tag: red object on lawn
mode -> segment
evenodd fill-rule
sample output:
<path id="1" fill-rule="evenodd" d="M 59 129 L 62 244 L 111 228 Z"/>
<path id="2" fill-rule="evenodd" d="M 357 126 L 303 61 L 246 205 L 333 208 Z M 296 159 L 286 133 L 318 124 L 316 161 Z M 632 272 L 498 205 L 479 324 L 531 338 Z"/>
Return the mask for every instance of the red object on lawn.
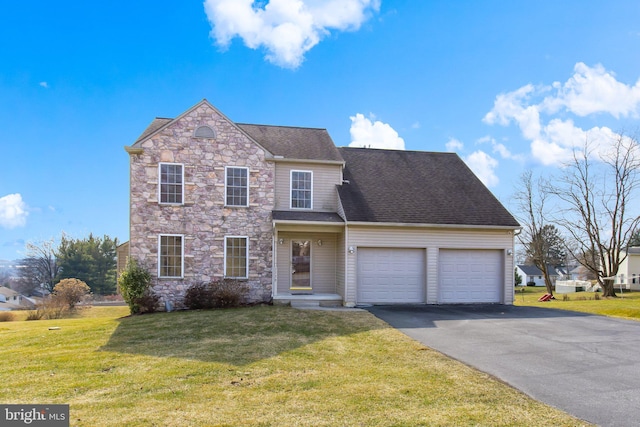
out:
<path id="1" fill-rule="evenodd" d="M 552 300 L 551 299 L 553 298 L 552 294 L 547 293 L 543 295 L 537 300 L 541 302 Z"/>

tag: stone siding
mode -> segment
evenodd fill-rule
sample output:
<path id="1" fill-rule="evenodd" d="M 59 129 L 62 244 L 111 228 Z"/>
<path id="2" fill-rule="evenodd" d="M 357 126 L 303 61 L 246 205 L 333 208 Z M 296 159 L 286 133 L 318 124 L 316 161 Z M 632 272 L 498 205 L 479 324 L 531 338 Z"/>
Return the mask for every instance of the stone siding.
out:
<path id="1" fill-rule="evenodd" d="M 185 291 L 192 283 L 213 281 L 224 278 L 224 236 L 247 236 L 249 240 L 249 302 L 270 301 L 272 293 L 272 229 L 271 212 L 274 206 L 274 164 L 265 160 L 266 152 L 219 113 L 204 102 L 180 117 L 159 133 L 135 146 L 144 149 L 143 153 L 130 155 L 130 196 L 130 255 L 152 274 L 155 292 L 161 296 L 163 302 L 171 302 L 176 308 L 181 308 Z M 184 279 L 158 279 L 158 240 L 160 234 L 180 234 L 184 236 Z M 158 198 L 158 166 L 160 162 L 182 163 L 184 171 L 184 204 L 180 206 L 160 205 Z M 225 166 L 249 167 L 249 207 L 225 207 Z M 206 124 L 216 132 L 216 139 L 194 137 L 194 129 Z"/>

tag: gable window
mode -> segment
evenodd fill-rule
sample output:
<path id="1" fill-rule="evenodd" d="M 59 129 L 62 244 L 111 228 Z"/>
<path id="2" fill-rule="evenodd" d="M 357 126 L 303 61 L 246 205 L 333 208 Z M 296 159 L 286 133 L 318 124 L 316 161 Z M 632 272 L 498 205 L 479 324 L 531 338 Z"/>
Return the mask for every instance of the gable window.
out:
<path id="1" fill-rule="evenodd" d="M 311 171 L 301 171 L 291 170 L 291 208 L 302 209 L 312 209 L 312 181 L 313 179 Z"/>
<path id="2" fill-rule="evenodd" d="M 230 278 L 248 278 L 248 237 L 240 236 L 225 236 L 224 264 L 225 268 L 225 277 Z"/>
<path id="3" fill-rule="evenodd" d="M 181 164 L 169 163 L 160 163 L 159 168 L 159 199 L 161 204 L 183 204 L 183 184 L 184 180 L 183 165 Z"/>
<path id="4" fill-rule="evenodd" d="M 159 252 L 158 268 L 159 266 L 158 276 L 165 278 L 181 278 L 183 275 L 183 262 L 184 256 L 183 235 L 176 235 L 168 234 L 159 236 Z"/>
<path id="5" fill-rule="evenodd" d="M 212 139 L 216 137 L 215 131 L 210 127 L 206 125 L 204 125 L 196 128 L 194 132 L 194 137 L 197 138 L 205 138 Z"/>
<path id="6" fill-rule="evenodd" d="M 226 195 L 225 206 L 248 206 L 248 168 L 242 167 L 225 167 L 225 193 Z"/>

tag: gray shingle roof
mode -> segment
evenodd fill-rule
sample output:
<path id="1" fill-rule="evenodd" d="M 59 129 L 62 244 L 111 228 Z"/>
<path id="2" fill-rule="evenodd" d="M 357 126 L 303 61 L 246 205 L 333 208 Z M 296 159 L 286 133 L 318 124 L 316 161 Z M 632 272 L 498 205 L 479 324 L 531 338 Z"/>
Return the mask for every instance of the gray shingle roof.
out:
<path id="1" fill-rule="evenodd" d="M 521 270 L 528 276 L 538 276 L 542 275 L 542 271 L 537 267 L 533 265 L 517 265 L 517 267 Z M 548 264 L 547 268 L 550 276 L 554 276 L 559 274 L 558 273 L 554 267 Z"/>
<path id="2" fill-rule="evenodd" d="M 173 120 L 169 118 L 155 118 L 152 122 L 143 132 L 136 140 L 134 144 L 142 140 Z"/>
<path id="3" fill-rule="evenodd" d="M 257 142 L 276 156 L 282 156 L 288 159 L 344 161 L 328 133 L 325 129 L 246 124 L 235 124 L 243 130 Z"/>
<path id="4" fill-rule="evenodd" d="M 332 222 L 343 223 L 343 219 L 336 213 L 328 212 L 319 212 L 297 211 L 272 211 L 273 220 L 298 221 Z"/>
<path id="5" fill-rule="evenodd" d="M 518 222 L 482 183 L 455 153 L 443 153 L 353 148 L 338 148 L 346 163 L 344 179 L 350 181 L 337 188 L 348 221 L 457 225 L 500 226 L 519 227 Z"/>

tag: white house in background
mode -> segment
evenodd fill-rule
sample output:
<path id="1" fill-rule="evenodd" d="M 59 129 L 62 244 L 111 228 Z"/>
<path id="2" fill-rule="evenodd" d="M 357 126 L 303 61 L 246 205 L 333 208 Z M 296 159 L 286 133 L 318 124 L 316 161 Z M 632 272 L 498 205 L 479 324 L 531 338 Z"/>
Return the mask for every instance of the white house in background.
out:
<path id="1" fill-rule="evenodd" d="M 533 282 L 537 286 L 545 286 L 544 276 L 541 270 L 535 266 L 531 265 L 517 265 L 516 268 L 517 273 L 522 277 L 522 286 L 527 286 L 528 283 Z M 555 284 L 555 282 L 558 278 L 558 273 L 553 266 L 548 266 L 548 269 L 551 281 Z"/>
<path id="2" fill-rule="evenodd" d="M 11 310 L 33 308 L 35 304 L 32 300 L 9 288 L 2 286 L 0 288 L 0 311 L 4 311 Z"/>
<path id="3" fill-rule="evenodd" d="M 616 278 L 615 287 L 618 288 L 621 284 L 625 289 L 636 290 L 640 290 L 640 247 L 630 247 L 628 250 L 626 259 L 620 265 Z"/>

